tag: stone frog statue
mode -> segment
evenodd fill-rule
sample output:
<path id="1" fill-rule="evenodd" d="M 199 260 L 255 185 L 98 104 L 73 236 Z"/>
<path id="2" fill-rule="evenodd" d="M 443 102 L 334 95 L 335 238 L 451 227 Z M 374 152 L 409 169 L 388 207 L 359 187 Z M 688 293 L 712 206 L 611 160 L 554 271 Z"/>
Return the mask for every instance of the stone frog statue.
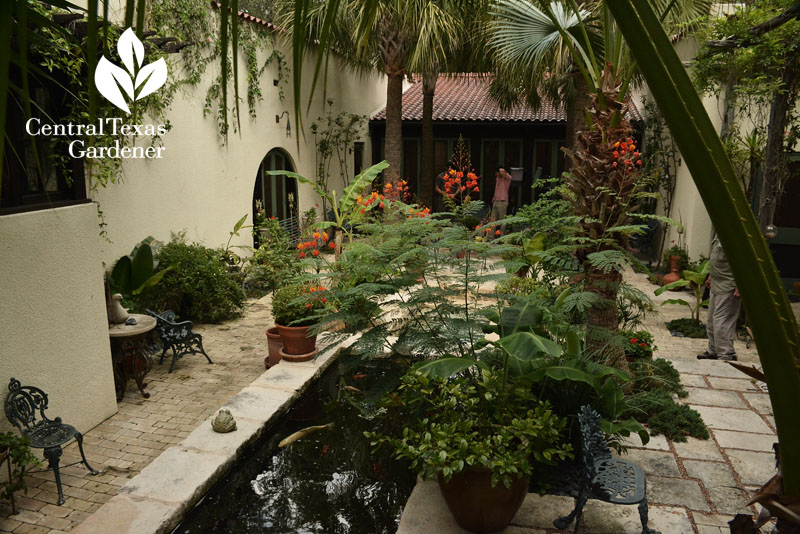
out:
<path id="1" fill-rule="evenodd" d="M 236 422 L 230 411 L 226 409 L 221 409 L 212 421 L 211 424 L 214 431 L 220 433 L 227 433 L 236 430 Z"/>

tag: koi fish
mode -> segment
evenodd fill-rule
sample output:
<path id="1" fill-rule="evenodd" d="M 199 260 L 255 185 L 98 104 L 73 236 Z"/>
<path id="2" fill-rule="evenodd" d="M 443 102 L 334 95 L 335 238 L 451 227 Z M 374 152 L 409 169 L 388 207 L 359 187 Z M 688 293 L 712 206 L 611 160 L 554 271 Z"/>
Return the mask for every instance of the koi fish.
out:
<path id="1" fill-rule="evenodd" d="M 302 429 L 290 435 L 282 440 L 278 445 L 279 448 L 282 448 L 292 443 L 297 440 L 306 436 L 318 430 L 333 427 L 335 423 L 329 423 L 325 425 L 312 426 Z"/>

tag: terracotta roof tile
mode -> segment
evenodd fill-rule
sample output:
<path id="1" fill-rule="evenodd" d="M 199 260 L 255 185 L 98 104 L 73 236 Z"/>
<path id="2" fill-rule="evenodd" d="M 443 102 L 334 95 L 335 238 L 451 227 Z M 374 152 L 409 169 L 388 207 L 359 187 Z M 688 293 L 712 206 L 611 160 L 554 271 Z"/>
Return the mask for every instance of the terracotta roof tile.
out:
<path id="1" fill-rule="evenodd" d="M 557 108 L 550 103 L 544 101 L 537 111 L 525 105 L 519 105 L 509 110 L 502 110 L 489 96 L 489 78 L 466 72 L 455 77 L 439 76 L 434 97 L 433 121 L 482 121 L 511 122 L 543 122 L 547 123 L 566 122 L 566 113 L 563 107 Z M 417 80 L 404 92 L 402 101 L 403 109 L 402 119 L 408 121 L 422 121 L 423 99 L 422 83 Z M 372 120 L 386 120 L 385 108 L 373 115 Z M 631 105 L 632 118 L 642 120 L 635 107 Z"/>

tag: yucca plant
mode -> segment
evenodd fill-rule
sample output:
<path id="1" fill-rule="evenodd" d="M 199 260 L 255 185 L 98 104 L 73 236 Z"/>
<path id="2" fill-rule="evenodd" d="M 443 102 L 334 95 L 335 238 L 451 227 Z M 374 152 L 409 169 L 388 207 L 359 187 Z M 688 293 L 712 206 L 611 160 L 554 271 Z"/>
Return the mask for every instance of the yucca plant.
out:
<path id="1" fill-rule="evenodd" d="M 629 0 L 609 0 L 606 4 L 614 16 L 639 63 L 655 99 L 665 118 L 714 224 L 731 266 L 751 325 L 769 391 L 779 440 L 782 479 L 773 483 L 776 491 L 762 492 L 760 502 L 779 518 L 779 531 L 784 532 L 798 531 L 797 499 L 800 495 L 800 413 L 796 410 L 800 403 L 800 332 L 773 259 L 718 136 L 677 54 L 648 3 Z"/>

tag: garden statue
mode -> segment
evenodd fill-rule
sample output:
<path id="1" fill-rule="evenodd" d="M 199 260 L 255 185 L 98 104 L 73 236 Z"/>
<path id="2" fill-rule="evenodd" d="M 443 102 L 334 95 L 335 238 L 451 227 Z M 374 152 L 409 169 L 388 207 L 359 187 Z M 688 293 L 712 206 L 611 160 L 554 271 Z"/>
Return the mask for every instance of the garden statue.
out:
<path id="1" fill-rule="evenodd" d="M 112 324 L 125 324 L 129 317 L 128 311 L 122 306 L 121 301 L 123 297 L 120 293 L 117 293 L 112 296 L 112 302 L 109 311 L 109 322 Z"/>
<path id="2" fill-rule="evenodd" d="M 212 421 L 211 424 L 214 431 L 220 433 L 227 433 L 236 430 L 236 422 L 230 411 L 226 409 L 221 409 Z"/>

